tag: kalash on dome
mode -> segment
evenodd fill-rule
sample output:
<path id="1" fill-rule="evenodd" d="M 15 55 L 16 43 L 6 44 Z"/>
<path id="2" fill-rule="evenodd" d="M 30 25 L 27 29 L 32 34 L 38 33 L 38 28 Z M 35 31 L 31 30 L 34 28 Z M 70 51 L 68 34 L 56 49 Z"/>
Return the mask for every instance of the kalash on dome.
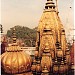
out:
<path id="1" fill-rule="evenodd" d="M 36 48 L 34 57 L 33 59 L 18 46 L 16 42 L 15 29 L 13 29 L 13 36 L 12 38 L 13 42 L 11 46 L 7 47 L 6 52 L 2 54 L 1 59 L 1 65 L 3 66 L 1 66 L 4 71 L 7 75 L 74 75 L 73 71 L 74 69 L 74 62 L 71 63 L 71 60 L 70 51 L 67 44 L 66 38 L 65 31 L 58 14 L 57 1 L 57 0 L 56 1 L 56 7 L 55 4 L 53 1 L 54 0 L 47 0 L 44 11 L 43 12 L 42 16 L 39 23 L 37 31 Z"/>

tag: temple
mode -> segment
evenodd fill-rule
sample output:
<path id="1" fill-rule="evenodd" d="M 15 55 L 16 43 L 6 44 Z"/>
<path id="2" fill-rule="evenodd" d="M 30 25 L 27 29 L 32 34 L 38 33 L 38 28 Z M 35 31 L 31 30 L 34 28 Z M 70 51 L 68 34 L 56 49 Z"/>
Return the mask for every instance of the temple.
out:
<path id="1" fill-rule="evenodd" d="M 68 47 L 65 33 L 65 30 L 62 23 L 61 22 L 60 18 L 58 12 L 59 14 L 58 9 L 57 0 L 56 1 L 56 6 L 55 3 L 52 1 L 54 0 L 47 0 L 46 5 L 45 3 L 45 8 L 42 15 L 38 25 L 37 33 L 36 44 L 36 48 L 35 53 L 33 59 L 31 59 L 31 57 L 23 51 L 21 49 L 17 44 L 16 42 L 15 29 L 13 29 L 13 36 L 12 38 L 13 42 L 11 46 L 6 48 L 6 52 L 3 54 L 2 55 L 1 61 L 2 67 L 7 74 L 7 75 L 10 74 L 10 75 L 13 74 L 18 75 L 16 74 L 29 75 L 27 74 L 32 75 L 70 75 L 73 73 L 70 73 L 71 68 L 71 64 L 73 66 L 71 63 L 71 56 L 70 51 Z M 73 61 L 72 63 L 74 64 Z"/>
<path id="2" fill-rule="evenodd" d="M 67 66 L 68 68 L 70 64 L 70 52 L 68 48 L 66 39 L 64 27 L 63 26 L 58 15 L 58 10 L 56 10 L 57 8 L 54 3 L 53 0 L 47 0 L 47 2 L 45 6 L 45 8 L 42 15 L 38 26 L 37 35 L 36 45 L 36 49 L 38 53 L 37 57 L 39 57 L 40 63 L 39 63 L 41 66 L 41 72 L 43 72 L 43 69 L 46 68 L 49 73 L 55 73 L 55 74 L 59 72 L 65 73 L 69 68 L 66 69 L 65 67 Z M 37 58 L 35 56 L 35 58 L 37 62 Z M 63 70 L 62 67 L 65 69 L 67 70 Z M 59 70 L 58 68 L 59 66 Z"/>

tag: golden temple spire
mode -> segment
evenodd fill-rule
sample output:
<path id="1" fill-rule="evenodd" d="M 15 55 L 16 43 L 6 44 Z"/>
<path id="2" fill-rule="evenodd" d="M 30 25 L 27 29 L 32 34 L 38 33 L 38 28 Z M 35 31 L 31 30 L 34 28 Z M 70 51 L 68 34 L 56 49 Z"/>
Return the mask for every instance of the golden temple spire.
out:
<path id="1" fill-rule="evenodd" d="M 61 70 L 62 72 L 62 67 L 66 64 L 63 64 L 65 59 L 66 59 L 66 62 L 70 64 L 70 56 L 69 51 L 66 50 L 67 43 L 65 33 L 65 31 L 60 19 L 59 15 L 58 14 L 58 0 L 54 0 L 56 1 L 56 3 L 53 2 L 53 0 L 47 0 L 47 1 L 45 5 L 45 9 L 42 15 L 38 26 L 37 39 L 36 41 L 37 45 L 36 47 L 38 47 L 39 57 L 42 59 L 40 60 L 41 62 L 42 69 L 44 69 L 44 65 L 46 65 L 47 68 L 50 73 L 50 69 L 53 65 L 53 71 L 54 73 L 58 73 L 59 69 L 59 68 L 58 64 L 60 65 L 60 70 L 61 68 L 60 72 Z M 58 63 L 59 62 L 59 60 L 61 64 Z M 64 58 L 63 59 L 63 60 L 60 59 Z M 39 35 L 39 39 L 38 37 Z"/>
<path id="2" fill-rule="evenodd" d="M 12 41 L 13 41 L 11 46 L 7 47 L 7 50 L 5 50 L 9 52 L 22 51 L 20 47 L 18 45 L 16 41 L 17 40 L 16 36 L 16 32 L 15 28 L 13 28 L 12 37 Z"/>
<path id="3" fill-rule="evenodd" d="M 13 34 L 12 32 L 13 36 L 12 37 L 13 43 L 16 43 L 16 35 L 15 28 L 13 28 Z"/>

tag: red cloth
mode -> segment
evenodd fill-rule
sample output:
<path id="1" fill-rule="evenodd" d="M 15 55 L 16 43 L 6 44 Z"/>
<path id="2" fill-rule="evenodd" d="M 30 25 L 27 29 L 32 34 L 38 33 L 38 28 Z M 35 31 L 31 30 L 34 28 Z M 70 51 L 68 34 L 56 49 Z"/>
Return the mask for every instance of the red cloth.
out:
<path id="1" fill-rule="evenodd" d="M 71 59 L 71 63 L 74 63 L 74 57 L 75 51 L 74 50 L 75 42 L 74 40 L 72 47 L 70 51 Z"/>
<path id="2" fill-rule="evenodd" d="M 3 42 L 1 45 L 1 53 L 2 55 L 5 51 L 5 44 Z"/>

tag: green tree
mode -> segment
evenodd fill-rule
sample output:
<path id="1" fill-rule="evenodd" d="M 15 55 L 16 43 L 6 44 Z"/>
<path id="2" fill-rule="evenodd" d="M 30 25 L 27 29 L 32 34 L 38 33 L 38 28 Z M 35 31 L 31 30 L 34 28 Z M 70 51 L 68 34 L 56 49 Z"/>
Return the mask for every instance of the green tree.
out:
<path id="1" fill-rule="evenodd" d="M 31 29 L 27 27 L 24 27 L 24 26 L 19 26 L 18 24 L 17 26 L 14 26 L 16 31 L 15 32 L 16 32 L 17 39 L 22 39 L 25 43 L 27 46 L 36 46 L 34 45 L 36 40 L 36 33 L 37 31 L 36 30 L 37 30 L 37 27 L 36 28 Z M 10 30 L 7 31 L 7 36 L 11 38 L 12 35 L 12 29 L 13 29 L 13 27 L 12 28 L 10 28 Z M 32 42 L 32 45 L 31 42 Z M 34 44 L 33 43 L 34 43 Z"/>

